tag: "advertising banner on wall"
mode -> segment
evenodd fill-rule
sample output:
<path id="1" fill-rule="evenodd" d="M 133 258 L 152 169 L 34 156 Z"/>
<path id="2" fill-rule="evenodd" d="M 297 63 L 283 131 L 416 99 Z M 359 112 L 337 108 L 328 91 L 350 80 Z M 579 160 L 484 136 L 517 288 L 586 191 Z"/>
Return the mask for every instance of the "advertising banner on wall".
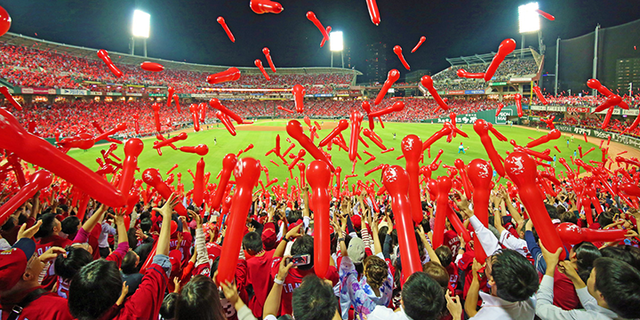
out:
<path id="1" fill-rule="evenodd" d="M 73 89 L 59 89 L 60 91 L 59 95 L 66 95 L 83 96 L 88 95 L 87 90 Z"/>

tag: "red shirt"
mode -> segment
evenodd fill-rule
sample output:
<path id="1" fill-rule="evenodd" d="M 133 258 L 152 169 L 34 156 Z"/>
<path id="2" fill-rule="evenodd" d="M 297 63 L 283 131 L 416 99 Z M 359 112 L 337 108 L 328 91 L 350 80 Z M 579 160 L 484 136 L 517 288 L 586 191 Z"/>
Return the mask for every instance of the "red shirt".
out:
<path id="1" fill-rule="evenodd" d="M 220 256 L 221 254 L 221 246 L 214 242 L 207 242 L 206 245 L 207 250 L 209 259 L 211 262 L 215 260 L 215 258 Z"/>
<path id="2" fill-rule="evenodd" d="M 457 234 L 454 230 L 448 230 L 444 233 L 443 244 L 446 246 L 451 250 L 454 256 L 456 255 L 460 247 L 460 241 Z M 436 249 L 438 248 L 433 248 Z"/>
<path id="3" fill-rule="evenodd" d="M 455 292 L 457 292 L 457 285 L 459 276 L 458 269 L 454 262 L 451 262 L 446 268 L 447 271 L 449 275 L 449 289 L 455 294 L 460 294 Z"/>
<path id="4" fill-rule="evenodd" d="M 25 308 L 17 319 L 20 320 L 30 320 L 34 319 L 43 320 L 62 320 L 73 319 L 69 311 L 66 299 L 60 297 L 53 293 L 46 293 L 33 301 Z M 30 289 L 15 297 L 15 300 L 11 301 L 4 299 L 1 302 L 0 320 L 4 320 L 8 319 L 14 304 L 20 301 L 29 293 L 39 288 L 37 286 L 36 288 Z"/>
<path id="5" fill-rule="evenodd" d="M 64 248 L 69 245 L 73 244 L 73 241 L 65 238 L 63 238 L 57 235 L 53 235 L 40 239 L 36 244 L 36 251 L 39 257 L 41 255 L 53 246 Z"/>
<path id="6" fill-rule="evenodd" d="M 171 237 L 170 244 L 170 250 L 178 249 L 182 254 L 182 260 L 188 259 L 190 258 L 189 254 L 190 254 L 189 250 L 190 250 L 193 239 L 192 235 L 188 232 L 183 232 L 182 241 L 180 245 L 178 245 L 177 236 L 177 232 L 175 237 L 173 236 Z"/>
<path id="7" fill-rule="evenodd" d="M 133 295 L 126 299 L 123 306 L 113 320 L 137 319 L 154 319 L 158 316 L 161 305 L 163 301 L 168 279 L 167 275 L 161 266 L 157 264 L 152 264 L 146 271 L 142 281 Z"/>
<path id="8" fill-rule="evenodd" d="M 248 303 L 249 308 L 253 311 L 253 315 L 258 318 L 262 318 L 262 313 L 265 301 L 271 289 L 273 282 L 273 278 L 270 271 L 271 271 L 273 256 L 275 250 L 268 251 L 265 251 L 262 256 L 255 256 L 247 259 L 247 282 L 252 285 L 254 291 L 254 295 Z"/>
<path id="9" fill-rule="evenodd" d="M 557 267 L 554 272 L 553 305 L 557 306 L 565 310 L 582 309 L 582 306 L 575 290 L 575 288 L 571 280 L 565 275 L 558 271 Z"/>
<path id="10" fill-rule="evenodd" d="M 292 314 L 292 293 L 295 288 L 299 287 L 304 276 L 314 273 L 314 269 L 306 270 L 300 270 L 296 268 L 291 268 L 284 282 L 283 287 L 281 303 L 279 315 L 288 314 Z M 337 284 L 339 280 L 338 272 L 336 266 L 329 266 L 327 273 L 325 278 L 331 280 L 334 287 Z M 279 269 L 281 257 L 273 258 L 271 273 L 272 278 L 275 278 Z"/>
<path id="11" fill-rule="evenodd" d="M 458 268 L 463 271 L 464 271 L 465 275 L 464 289 L 463 296 L 465 300 L 471 283 L 473 279 L 473 271 L 472 273 L 473 260 L 475 257 L 474 251 L 470 250 L 467 244 L 467 251 L 463 255 L 463 256 L 458 263 Z M 478 272 L 480 288 L 481 291 L 486 292 L 490 291 L 486 288 L 487 281 L 484 275 L 484 268 Z"/>

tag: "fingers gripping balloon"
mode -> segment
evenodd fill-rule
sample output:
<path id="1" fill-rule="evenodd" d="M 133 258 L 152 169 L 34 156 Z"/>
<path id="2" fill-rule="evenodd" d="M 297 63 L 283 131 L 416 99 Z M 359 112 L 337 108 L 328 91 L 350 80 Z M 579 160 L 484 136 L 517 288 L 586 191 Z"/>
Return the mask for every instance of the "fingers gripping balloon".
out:
<path id="1" fill-rule="evenodd" d="M 276 73 L 276 68 L 271 57 L 269 48 L 265 47 L 262 50 L 262 51 L 266 58 L 272 72 Z"/>
<path id="2" fill-rule="evenodd" d="M 313 196 L 311 200 L 314 210 L 314 220 L 316 231 L 314 235 L 314 270 L 317 276 L 325 279 L 328 269 L 331 255 L 330 246 L 330 233 L 329 229 L 330 221 L 330 213 L 329 211 L 331 199 L 328 192 L 330 178 L 332 175 L 330 169 L 326 163 L 318 160 L 314 160 L 309 165 L 306 171 L 307 180 L 313 192 Z"/>
<path id="3" fill-rule="evenodd" d="M 338 124 L 325 138 L 320 141 L 319 146 L 320 147 L 322 147 L 326 145 L 341 132 L 347 129 L 349 125 L 348 121 L 344 119 L 341 119 Z"/>
<path id="4" fill-rule="evenodd" d="M 366 2 L 370 16 L 372 23 L 376 25 L 377 27 L 380 23 L 380 16 L 379 11 L 377 5 L 377 1 L 375 0 L 366 0 Z"/>
<path id="5" fill-rule="evenodd" d="M 570 245 L 574 245 L 583 242 L 616 242 L 624 240 L 626 236 L 627 230 L 623 229 L 613 229 L 603 230 L 587 228 L 581 228 L 572 223 L 566 222 L 559 224 L 556 228 L 557 232 L 563 242 Z"/>
<path id="6" fill-rule="evenodd" d="M 416 45 L 412 50 L 411 53 L 413 53 L 426 41 L 426 37 L 425 36 L 421 36 L 420 40 L 419 41 Z"/>
<path id="7" fill-rule="evenodd" d="M 388 72 L 387 78 L 383 86 L 377 96 L 374 102 L 375 106 L 381 103 L 388 91 L 391 87 L 399 78 L 400 74 L 398 70 L 394 69 L 393 69 Z"/>
<path id="8" fill-rule="evenodd" d="M 221 16 L 220 15 L 217 19 L 217 22 L 222 26 L 228 37 L 232 42 L 235 42 L 235 38 L 231 31 L 227 25 L 225 19 Z"/>
<path id="9" fill-rule="evenodd" d="M 0 89 L 0 91 L 7 100 L 11 103 L 13 107 L 19 111 L 22 111 L 22 107 L 13 97 L 9 92 L 9 90 L 7 87 L 3 86 L 1 86 Z M 1 10 L 1 6 L 0 8 Z"/>
<path id="10" fill-rule="evenodd" d="M 480 159 L 473 159 L 467 167 L 469 179 L 474 188 L 473 196 L 474 214 L 486 228 L 488 224 L 488 208 L 491 189 L 491 181 L 493 173 L 493 170 L 487 161 Z M 486 254 L 481 245 L 476 245 L 474 248 L 476 255 L 476 259 L 479 261 L 486 259 Z M 474 234 L 475 243 L 479 244 L 478 238 Z"/>
<path id="11" fill-rule="evenodd" d="M 420 223 L 423 219 L 421 200 L 420 195 L 419 174 L 420 167 L 418 163 L 422 154 L 422 142 L 418 136 L 411 134 L 404 137 L 401 144 L 402 153 L 405 157 L 406 165 L 405 165 L 409 180 L 409 199 L 411 203 L 412 214 L 413 222 Z"/>
<path id="12" fill-rule="evenodd" d="M 329 159 L 311 142 L 310 138 L 305 135 L 302 128 L 301 124 L 296 120 L 290 120 L 287 125 L 286 130 L 289 135 L 296 140 L 297 140 L 302 147 L 317 160 L 321 160 L 325 162 L 330 167 L 333 172 L 335 169 L 333 165 Z"/>
<path id="13" fill-rule="evenodd" d="M 404 169 L 394 164 L 382 172 L 382 181 L 385 188 L 392 198 L 392 207 L 395 217 L 397 225 L 398 239 L 403 268 L 403 273 L 406 279 L 413 273 L 422 271 L 422 267 L 418 250 L 415 234 L 411 217 L 412 213 L 411 208 L 411 204 L 407 195 L 409 182 L 409 179 Z"/>
<path id="14" fill-rule="evenodd" d="M 260 59 L 256 59 L 254 62 L 255 65 L 261 72 L 268 82 L 269 80 L 270 82 L 270 78 L 269 76 L 264 68 Z"/>
<path id="15" fill-rule="evenodd" d="M 403 55 L 402 52 L 402 47 L 398 45 L 396 45 L 395 47 L 394 45 L 393 52 L 396 54 L 403 65 L 407 70 L 410 70 L 410 67 Z"/>
<path id="16" fill-rule="evenodd" d="M 351 130 L 349 150 L 349 158 L 351 162 L 354 162 L 356 158 L 358 146 L 358 139 L 360 134 L 361 124 L 363 117 L 361 113 L 354 109 L 353 109 L 350 116 Z"/>
<path id="17" fill-rule="evenodd" d="M 458 77 L 462 78 L 479 79 L 483 79 L 485 75 L 485 73 L 470 73 L 463 69 L 459 69 L 456 73 L 457 73 Z"/>
<path id="18" fill-rule="evenodd" d="M 97 52 L 98 57 L 104 62 L 112 73 L 117 77 L 121 77 L 123 74 L 113 63 L 110 58 L 108 52 L 102 49 Z"/>
<path id="19" fill-rule="evenodd" d="M 501 43 L 498 49 L 498 53 L 494 57 L 492 61 L 488 67 L 485 73 L 484 80 L 487 81 L 491 80 L 500 64 L 501 64 L 508 54 L 512 53 L 516 47 L 516 42 L 512 39 L 504 39 Z"/>
<path id="20" fill-rule="evenodd" d="M 172 194 L 172 192 L 168 185 L 164 182 L 161 175 L 156 168 L 148 168 L 143 172 L 142 176 L 142 180 L 148 185 L 152 187 L 161 195 L 163 199 L 167 200 Z M 185 208 L 182 203 L 178 203 L 174 209 L 179 214 L 183 216 L 187 216 L 187 212 Z"/>
<path id="21" fill-rule="evenodd" d="M 205 144 L 199 144 L 201 145 L 193 146 L 184 146 L 179 148 L 180 151 L 188 153 L 194 153 L 203 156 L 207 154 L 209 150 L 208 146 Z"/>
<path id="22" fill-rule="evenodd" d="M 506 137 L 501 134 L 489 123 L 482 119 L 477 119 L 474 124 L 474 131 L 480 136 L 482 144 L 485 148 L 490 159 L 497 173 L 501 176 L 505 176 L 504 167 L 502 163 L 504 161 L 497 152 L 488 133 L 490 131 L 501 141 L 507 141 Z"/>
<path id="23" fill-rule="evenodd" d="M 283 8 L 280 3 L 268 0 L 251 0 L 249 5 L 252 11 L 257 14 L 271 13 L 278 14 L 282 12 Z"/>
<path id="24" fill-rule="evenodd" d="M 238 160 L 235 154 L 229 152 L 223 159 L 222 165 L 223 167 L 221 173 L 220 178 L 215 194 L 211 203 L 211 208 L 217 210 L 220 208 L 220 205 L 226 189 L 232 172 L 237 164 Z"/>
<path id="25" fill-rule="evenodd" d="M 292 89 L 292 93 L 294 97 L 295 108 L 297 113 L 303 113 L 304 111 L 304 101 L 305 89 L 302 85 L 298 84 L 296 84 Z"/>
<path id="26" fill-rule="evenodd" d="M 556 252 L 558 249 L 563 248 L 562 243 L 547 212 L 543 201 L 543 197 L 538 188 L 536 182 L 536 164 L 534 160 L 523 152 L 512 152 L 505 160 L 505 169 L 507 174 L 517 187 L 522 201 L 544 246 L 551 252 Z M 565 254 L 561 253 L 560 259 L 564 259 Z"/>
<path id="27" fill-rule="evenodd" d="M 449 110 L 449 106 L 445 103 L 439 95 L 436 89 L 434 88 L 433 83 L 431 76 L 426 75 L 421 78 L 421 84 L 426 88 L 437 103 L 439 107 L 446 111 Z"/>
<path id="28" fill-rule="evenodd" d="M 537 86 L 533 86 L 533 90 L 535 93 L 537 97 L 543 105 L 548 105 L 549 103 L 542 93 L 540 87 L 536 85 Z"/>
<path id="29" fill-rule="evenodd" d="M 236 81 L 240 78 L 241 74 L 240 70 L 235 67 L 231 67 L 225 71 L 214 74 L 209 75 L 207 78 L 207 82 L 211 84 L 215 84 L 232 81 Z"/>
<path id="30" fill-rule="evenodd" d="M 155 72 L 160 72 L 164 70 L 164 66 L 163 66 L 160 64 L 152 62 L 146 61 L 142 63 L 141 62 L 140 68 L 146 71 Z"/>
<path id="31" fill-rule="evenodd" d="M 45 170 L 39 170 L 32 175 L 27 183 L 22 186 L 18 192 L 0 207 L 0 225 L 3 225 L 10 216 L 14 214 L 17 209 L 26 201 L 31 198 L 40 190 L 47 187 L 52 184 L 53 175 Z"/>
<path id="32" fill-rule="evenodd" d="M 13 115 L 4 109 L 0 108 L 0 143 L 0 148 L 13 152 L 19 157 L 25 161 L 50 171 L 89 195 L 98 201 L 112 207 L 119 207 L 124 205 L 124 198 L 122 193 L 98 175 L 74 159 L 66 155 L 54 147 L 48 142 L 30 133 L 23 129 Z"/>
<path id="33" fill-rule="evenodd" d="M 122 192 L 122 194 L 128 195 L 133 183 L 134 178 L 133 176 L 137 168 L 138 157 L 141 153 L 144 147 L 143 143 L 140 139 L 136 138 L 132 138 L 127 141 L 124 146 L 125 159 L 122 165 L 123 169 L 118 189 Z"/>
<path id="34" fill-rule="evenodd" d="M 307 19 L 314 23 L 314 24 L 319 30 L 322 34 L 325 41 L 329 41 L 329 36 L 326 30 L 323 26 L 322 24 L 317 18 L 314 12 L 310 11 L 308 11 L 306 15 Z"/>
<path id="35" fill-rule="evenodd" d="M 257 184 L 260 174 L 260 162 L 252 158 L 245 158 L 239 160 L 233 172 L 236 180 L 236 188 L 231 203 L 232 203 L 227 221 L 227 231 L 224 245 L 221 251 L 217 281 L 219 283 L 224 283 L 233 281 L 238 258 L 241 247 L 241 243 L 244 233 L 246 218 L 252 203 L 252 190 Z"/>

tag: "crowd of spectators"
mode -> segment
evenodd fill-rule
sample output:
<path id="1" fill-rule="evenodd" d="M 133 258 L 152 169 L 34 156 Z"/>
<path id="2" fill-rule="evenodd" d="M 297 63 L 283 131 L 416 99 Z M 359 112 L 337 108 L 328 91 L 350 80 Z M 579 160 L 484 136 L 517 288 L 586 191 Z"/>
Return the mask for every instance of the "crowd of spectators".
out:
<path id="1" fill-rule="evenodd" d="M 487 84 L 483 79 L 472 79 L 460 78 L 457 74 L 458 69 L 463 69 L 470 73 L 481 73 L 485 72 L 490 63 L 481 63 L 477 64 L 452 66 L 438 73 L 433 76 L 434 86 L 439 90 L 481 90 L 486 88 Z M 493 81 L 506 81 L 513 77 L 519 77 L 536 74 L 538 70 L 538 66 L 534 59 L 509 59 L 501 63 L 494 76 Z"/>

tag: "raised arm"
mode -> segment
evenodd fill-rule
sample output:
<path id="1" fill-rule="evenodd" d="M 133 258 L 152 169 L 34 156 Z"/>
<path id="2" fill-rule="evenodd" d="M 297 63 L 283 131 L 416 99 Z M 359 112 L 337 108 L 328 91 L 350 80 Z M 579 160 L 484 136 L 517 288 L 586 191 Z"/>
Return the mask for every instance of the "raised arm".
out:
<path id="1" fill-rule="evenodd" d="M 171 218 L 173 212 L 173 208 L 179 203 L 179 198 L 172 194 L 162 208 L 153 208 L 153 210 L 161 214 L 163 218 L 161 229 L 158 239 L 156 250 L 156 254 L 169 255 L 170 242 L 171 230 L 170 232 Z"/>

